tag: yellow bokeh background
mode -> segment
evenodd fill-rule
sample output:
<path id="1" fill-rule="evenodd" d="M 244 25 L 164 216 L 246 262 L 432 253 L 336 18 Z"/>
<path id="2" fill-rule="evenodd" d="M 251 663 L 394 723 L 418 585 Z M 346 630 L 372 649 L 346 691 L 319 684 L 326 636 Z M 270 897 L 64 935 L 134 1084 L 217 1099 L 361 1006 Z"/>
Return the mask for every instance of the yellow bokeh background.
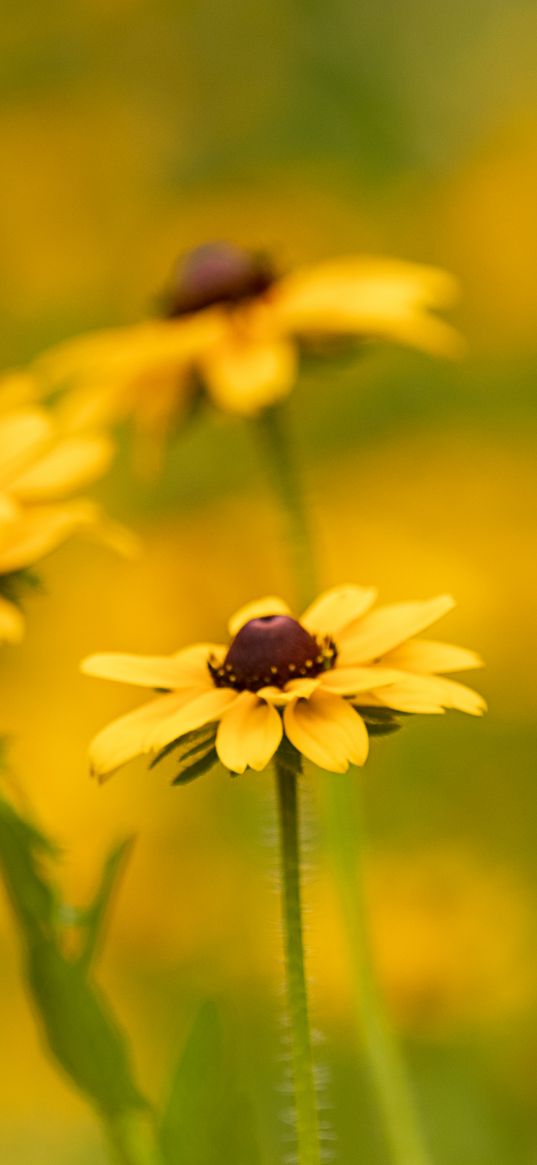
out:
<path id="1" fill-rule="evenodd" d="M 361 251 L 435 262 L 456 273 L 464 291 L 456 322 L 469 340 L 465 365 L 446 368 L 410 353 L 380 351 L 357 363 L 308 372 L 294 394 L 291 413 L 322 562 L 322 582 L 375 583 L 386 600 L 453 591 L 459 604 L 441 634 L 481 651 L 488 667 L 476 682 L 490 701 L 490 714 L 482 724 L 453 716 L 412 724 L 400 736 L 377 742 L 361 780 L 370 832 L 366 879 L 375 953 L 390 1012 L 409 1052 L 438 1139 L 438 1161 L 530 1161 L 536 1031 L 535 836 L 536 481 L 535 466 L 537 111 L 534 11 L 524 3 L 425 4 L 411 0 L 396 37 L 386 5 L 293 13 L 283 3 L 221 13 L 214 4 L 85 1 L 69 14 L 51 15 L 30 4 L 24 26 L 11 14 L 2 33 L 8 68 L 0 114 L 4 159 L 0 198 L 2 357 L 4 368 L 16 366 L 64 335 L 142 317 L 178 253 L 206 239 L 223 238 L 273 250 L 282 269 L 325 256 Z M 137 478 L 125 433 L 117 464 L 98 492 L 110 512 L 141 534 L 144 554 L 132 563 L 82 539 L 63 548 L 42 566 L 43 593 L 30 598 L 26 642 L 3 651 L 2 733 L 10 737 L 9 790 L 62 845 L 61 875 L 68 899 L 81 903 L 90 894 L 107 850 L 119 836 L 137 836 L 116 902 L 98 975 L 133 1040 L 140 1078 L 157 1097 L 199 1000 L 215 995 L 236 1012 L 250 1074 L 257 1047 L 277 1051 L 280 966 L 270 773 L 230 782 L 217 772 L 183 789 L 170 788 L 171 769 L 133 765 L 101 788 L 87 778 L 86 749 L 94 731 L 137 702 L 136 692 L 79 676 L 78 660 L 95 649 L 166 653 L 198 638 L 221 638 L 228 613 L 257 593 L 292 593 L 283 534 L 254 441 L 245 422 L 204 414 L 175 438 L 160 482 Z M 0 917 L 2 1057 L 0 1155 L 7 1165 L 78 1165 L 105 1159 L 87 1109 L 43 1054 L 20 976 L 18 947 L 8 904 L 2 900 Z M 349 983 L 344 940 L 321 826 L 322 788 L 315 778 L 306 792 L 316 873 L 307 884 L 315 1017 L 333 1045 L 334 1081 L 356 1049 L 349 1031 Z M 351 1143 L 352 1102 L 336 1102 L 343 1146 Z M 261 1118 L 270 1122 L 275 1104 L 263 1096 L 268 1070 L 264 1064 L 256 1085 Z M 454 1120 L 461 1140 L 448 1141 Z"/>

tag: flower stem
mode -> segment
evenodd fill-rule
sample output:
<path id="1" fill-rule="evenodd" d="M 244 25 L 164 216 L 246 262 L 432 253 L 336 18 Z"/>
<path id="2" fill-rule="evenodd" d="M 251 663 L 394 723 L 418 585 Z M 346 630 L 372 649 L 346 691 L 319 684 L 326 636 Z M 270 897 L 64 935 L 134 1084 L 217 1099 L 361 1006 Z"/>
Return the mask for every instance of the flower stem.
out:
<path id="1" fill-rule="evenodd" d="M 298 1165 L 320 1165 L 320 1154 L 317 1103 L 306 982 L 301 897 L 299 823 L 297 777 L 297 764 L 289 764 L 279 753 L 275 763 L 279 814 L 282 884 L 282 907 L 293 1076 L 296 1128 L 297 1157 Z"/>
<path id="2" fill-rule="evenodd" d="M 326 794 L 326 814 L 330 822 L 337 883 L 348 936 L 356 1020 L 364 1039 L 370 1070 L 394 1165 L 428 1165 L 428 1158 L 404 1065 L 383 1009 L 370 957 L 362 888 L 358 881 L 358 856 L 357 833 L 359 816 L 356 802 L 357 792 L 354 780 L 340 781 L 336 779 L 324 783 Z M 309 602 L 316 590 L 316 562 L 308 512 L 295 462 L 293 444 L 288 431 L 284 407 L 277 406 L 262 413 L 258 423 L 271 474 L 274 491 L 287 522 L 289 549 L 299 607 Z"/>
<path id="3" fill-rule="evenodd" d="M 376 981 L 370 948 L 363 881 L 364 838 L 357 781 L 334 779 L 327 791 L 327 815 L 329 821 L 335 871 L 342 911 L 344 918 L 354 979 L 354 1001 L 357 1022 L 362 1034 L 370 1073 L 394 1165 L 429 1165 L 429 1158 L 404 1064 L 390 1025 L 386 1017 Z"/>
<path id="4" fill-rule="evenodd" d="M 135 1110 L 129 1113 L 107 1118 L 106 1127 L 109 1143 L 116 1162 L 120 1165 L 164 1165 L 163 1159 L 158 1148 L 155 1134 L 149 1122 Z"/>
<path id="5" fill-rule="evenodd" d="M 280 508 L 286 523 L 286 537 L 296 591 L 296 601 L 300 609 L 309 604 L 317 589 L 316 580 L 317 573 L 315 553 L 308 508 L 297 469 L 293 445 L 288 427 L 285 406 L 280 405 L 263 410 L 257 421 L 257 427 L 270 476 L 272 487 L 278 499 Z"/>

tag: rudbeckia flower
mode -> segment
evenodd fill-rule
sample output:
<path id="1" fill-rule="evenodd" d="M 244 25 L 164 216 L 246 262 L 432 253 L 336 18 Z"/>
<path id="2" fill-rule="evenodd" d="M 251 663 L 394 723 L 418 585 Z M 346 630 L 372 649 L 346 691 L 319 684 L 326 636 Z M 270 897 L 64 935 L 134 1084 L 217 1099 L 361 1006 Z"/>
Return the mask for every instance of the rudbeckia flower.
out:
<path id="1" fill-rule="evenodd" d="M 14 598 L 20 574 L 82 527 L 98 527 L 101 520 L 98 508 L 86 499 L 69 500 L 70 495 L 97 479 L 108 467 L 113 451 L 112 443 L 105 436 L 61 435 L 46 411 L 36 407 L 28 407 L 0 415 L 0 641 L 19 642 L 24 632 L 24 618 Z"/>
<path id="2" fill-rule="evenodd" d="M 461 342 L 453 328 L 433 313 L 450 305 L 457 294 L 454 280 L 442 270 L 391 259 L 351 257 L 325 262 L 279 278 L 265 257 L 222 243 L 203 246 L 189 254 L 179 265 L 163 299 L 163 316 L 137 325 L 95 333 L 62 343 L 38 359 L 34 370 L 51 388 L 63 384 L 72 388 L 67 402 L 68 415 L 81 423 L 112 423 L 131 414 L 141 428 L 163 435 L 185 411 L 200 385 L 218 409 L 250 417 L 289 394 L 296 381 L 300 353 L 310 347 L 318 354 L 327 342 L 379 340 L 409 345 L 435 355 L 452 356 L 460 352 Z"/>
<path id="3" fill-rule="evenodd" d="M 325 591 L 297 620 L 283 600 L 272 596 L 247 604 L 229 622 L 230 644 L 206 643 L 185 648 L 170 656 L 141 656 L 122 654 L 97 654 L 85 660 L 81 668 L 86 674 L 158 689 L 161 694 L 109 725 L 93 740 L 90 759 L 93 773 L 102 778 L 140 754 L 160 755 L 177 746 L 181 773 L 193 766 L 195 774 L 218 758 L 231 773 L 265 769 L 285 737 L 297 751 L 325 770 L 344 773 L 350 764 L 363 765 L 369 752 L 368 723 L 377 724 L 397 713 L 440 713 L 452 707 L 477 716 L 486 708 L 480 695 L 443 674 L 481 665 L 475 652 L 415 637 L 453 607 L 453 599 L 444 595 L 428 601 L 399 603 L 371 610 L 377 593 L 369 588 L 346 586 Z"/>

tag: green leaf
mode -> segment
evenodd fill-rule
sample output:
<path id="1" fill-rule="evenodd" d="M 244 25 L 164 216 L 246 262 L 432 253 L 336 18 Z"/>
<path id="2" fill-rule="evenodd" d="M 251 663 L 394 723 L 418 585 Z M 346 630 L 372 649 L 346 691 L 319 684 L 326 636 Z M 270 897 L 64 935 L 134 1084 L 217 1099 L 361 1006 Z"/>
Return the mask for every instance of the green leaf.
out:
<path id="1" fill-rule="evenodd" d="M 29 591 L 43 591 L 43 586 L 39 576 L 29 569 L 25 569 L 6 574 L 0 576 L 0 594 L 7 599 L 16 605 L 21 606 L 24 598 Z"/>
<path id="2" fill-rule="evenodd" d="M 154 767 L 166 757 L 173 754 L 179 771 L 172 783 L 175 785 L 188 783 L 207 772 L 218 760 L 215 748 L 217 725 L 213 722 L 180 737 L 164 747 L 151 762 L 150 768 Z"/>
<path id="3" fill-rule="evenodd" d="M 173 786 L 187 784 L 208 772 L 218 761 L 218 757 L 214 748 L 200 757 L 189 762 L 183 762 L 180 767 L 179 772 L 172 782 Z"/>
<path id="4" fill-rule="evenodd" d="M 56 945 L 40 939 L 30 942 L 27 954 L 27 968 L 28 982 L 40 1016 L 48 1047 L 66 1074 L 102 1112 L 111 1117 L 146 1104 L 133 1079 L 127 1044 L 99 988 L 87 978 L 84 966 L 65 958 Z"/>
<path id="5" fill-rule="evenodd" d="M 112 897 L 116 889 L 117 884 L 133 846 L 133 838 L 122 840 L 111 852 L 104 864 L 99 887 L 92 904 L 83 912 L 80 920 L 85 930 L 79 961 L 85 966 L 89 966 L 95 959 L 103 934 L 103 930 Z"/>
<path id="6" fill-rule="evenodd" d="M 371 736 L 380 735 L 386 735 L 399 730 L 402 726 L 399 717 L 405 714 L 399 713 L 396 715 L 390 708 L 365 707 L 357 706 L 357 710 L 366 724 L 368 732 Z"/>
<path id="7" fill-rule="evenodd" d="M 180 765 L 184 764 L 192 757 L 196 758 L 213 748 L 216 736 L 217 725 L 213 722 L 187 733 L 171 742 L 158 752 L 148 767 L 153 768 L 169 755 L 174 754 Z"/>
<path id="8" fill-rule="evenodd" d="M 114 1117 L 145 1105 L 132 1074 L 128 1046 L 100 990 L 88 975 L 89 958 L 72 959 L 65 952 L 65 936 L 72 914 L 63 904 L 46 866 L 57 857 L 58 850 L 45 836 L 0 797 L 0 865 L 23 945 L 26 978 L 49 1049 L 65 1072 L 104 1115 Z M 88 932 L 89 954 L 93 953 L 112 886 L 125 850 L 122 846 L 112 854 L 106 866 L 98 895 L 89 914 Z"/>
<path id="9" fill-rule="evenodd" d="M 25 937 L 29 939 L 38 935 L 50 935 L 53 931 L 58 913 L 59 899 L 55 890 L 45 878 L 42 871 L 43 861 L 57 856 L 57 848 L 34 825 L 24 820 L 7 802 L 0 798 L 0 863 L 9 897 Z"/>
<path id="10" fill-rule="evenodd" d="M 159 1139 L 165 1165 L 220 1165 L 224 1162 L 231 1162 L 235 1165 L 258 1165 L 262 1159 L 257 1137 L 252 1109 L 239 1084 L 231 1050 L 225 1040 L 216 1006 L 208 1002 L 201 1007 L 175 1071 L 159 1129 Z"/>

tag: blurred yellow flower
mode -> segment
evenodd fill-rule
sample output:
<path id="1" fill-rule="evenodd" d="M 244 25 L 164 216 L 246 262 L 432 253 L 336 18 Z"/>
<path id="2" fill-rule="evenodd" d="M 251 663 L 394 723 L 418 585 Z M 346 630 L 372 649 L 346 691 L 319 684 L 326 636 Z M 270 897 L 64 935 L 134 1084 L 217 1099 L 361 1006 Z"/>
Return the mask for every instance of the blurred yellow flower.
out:
<path id="1" fill-rule="evenodd" d="M 370 611 L 377 594 L 371 589 L 345 585 L 323 593 L 297 621 L 283 600 L 270 596 L 246 605 L 229 620 L 230 645 L 201 643 L 166 657 L 98 653 L 82 663 L 84 673 L 161 690 L 164 694 L 112 723 L 97 735 L 91 746 L 91 770 L 102 778 L 141 753 L 158 753 L 188 734 L 207 728 L 201 751 L 216 755 L 227 769 L 239 774 L 249 767 L 259 772 L 267 766 L 285 736 L 298 751 L 317 765 L 332 772 L 345 772 L 350 764 L 364 765 L 369 747 L 367 721 L 393 720 L 392 713 L 439 713 L 450 707 L 475 715 L 483 713 L 485 702 L 474 691 L 440 674 L 480 666 L 478 655 L 460 647 L 413 638 L 454 606 L 450 596 L 440 596 L 429 601 L 398 603 Z"/>
<path id="2" fill-rule="evenodd" d="M 18 573 L 31 566 L 80 528 L 95 525 L 99 520 L 99 509 L 86 499 L 67 500 L 70 495 L 101 476 L 109 465 L 113 451 L 110 439 L 101 435 L 61 435 L 46 411 L 36 407 L 27 407 L 0 415 L 0 641 L 19 642 L 24 632 L 24 618 L 13 598 Z"/>
<path id="3" fill-rule="evenodd" d="M 2 374 L 0 378 L 0 414 L 4 415 L 7 413 L 36 403 L 42 393 L 41 384 L 30 371 L 22 369 L 12 369 Z"/>
<path id="4" fill-rule="evenodd" d="M 224 243 L 204 246 L 190 253 L 179 266 L 163 303 L 164 317 L 125 328 L 98 332 L 62 343 L 41 356 L 34 367 L 45 386 L 71 386 L 66 408 L 70 419 L 83 423 L 112 423 L 131 414 L 141 428 L 163 435 L 184 413 L 200 385 L 219 409 L 246 416 L 254 415 L 289 394 L 297 378 L 299 353 L 310 346 L 319 354 L 328 341 L 377 340 L 406 344 L 435 355 L 454 356 L 460 352 L 461 340 L 453 328 L 430 311 L 450 306 L 456 296 L 456 282 L 442 270 L 390 259 L 349 257 L 324 263 L 278 278 L 265 258 Z"/>

